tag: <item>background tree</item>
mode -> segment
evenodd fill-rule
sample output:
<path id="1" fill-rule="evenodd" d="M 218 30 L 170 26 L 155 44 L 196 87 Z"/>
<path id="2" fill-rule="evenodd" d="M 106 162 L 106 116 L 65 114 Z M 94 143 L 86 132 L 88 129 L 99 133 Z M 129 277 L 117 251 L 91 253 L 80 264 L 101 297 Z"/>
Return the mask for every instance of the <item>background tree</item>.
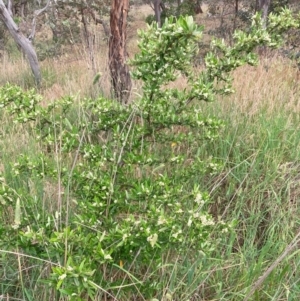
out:
<path id="1" fill-rule="evenodd" d="M 33 27 L 31 35 L 27 39 L 20 31 L 12 16 L 11 1 L 9 1 L 7 8 L 2 0 L 0 0 L 0 18 L 3 22 L 16 43 L 20 48 L 27 58 L 29 62 L 30 66 L 35 78 L 37 84 L 39 85 L 41 81 L 41 74 L 38 60 L 36 52 L 31 42 L 34 36 L 35 27 Z M 35 15 L 37 16 L 40 12 L 36 10 Z"/>
<path id="2" fill-rule="evenodd" d="M 161 27 L 162 23 L 161 25 L 161 10 L 162 0 L 154 0 L 153 3 L 154 7 L 155 19 L 159 27 Z"/>
<path id="3" fill-rule="evenodd" d="M 53 8 L 50 17 L 50 22 L 52 30 L 58 45 L 58 47 L 67 40 L 66 37 L 72 35 L 69 39 L 74 40 L 74 36 L 80 37 L 80 33 L 82 33 L 88 54 L 92 69 L 95 75 L 97 73 L 95 59 L 95 35 L 91 31 L 91 23 L 96 25 L 101 24 L 103 28 L 105 36 L 108 37 L 110 33 L 109 27 L 103 19 L 103 15 L 108 15 L 109 11 L 109 0 L 100 0 L 89 1 L 75 0 L 65 1 L 57 0 L 56 4 Z M 78 30 L 75 36 L 73 32 L 74 28 Z M 64 24 L 69 24 L 68 28 L 64 28 Z M 72 27 L 72 31 L 70 31 L 70 27 Z M 63 18 L 64 22 L 61 22 Z M 80 27 L 83 29 L 80 31 Z"/>
<path id="4" fill-rule="evenodd" d="M 262 15 L 262 19 L 263 21 L 264 27 L 266 27 L 267 19 L 268 14 L 270 5 L 271 4 L 271 0 L 257 0 L 256 3 L 256 5 L 257 11 L 261 11 Z"/>
<path id="5" fill-rule="evenodd" d="M 102 24 L 105 35 L 108 36 L 109 34 L 109 29 L 106 23 L 102 17 L 109 14 L 109 10 L 110 4 L 109 0 L 92 0 L 88 1 L 78 0 L 71 0 L 67 1 L 61 0 L 57 0 L 55 3 L 55 8 L 65 13 L 68 19 L 78 19 L 78 13 L 80 16 L 80 21 L 83 13 L 85 18 L 89 18 L 95 22 L 95 24 Z"/>
<path id="6" fill-rule="evenodd" d="M 150 25 L 155 19 L 160 28 L 161 27 L 165 17 L 175 16 L 178 17 L 182 15 L 191 15 L 198 14 L 203 12 L 201 5 L 203 1 L 201 0 L 184 0 L 186 1 L 180 0 L 154 0 L 149 3 L 154 11 L 154 20 L 153 18 L 149 16 L 147 21 Z"/>

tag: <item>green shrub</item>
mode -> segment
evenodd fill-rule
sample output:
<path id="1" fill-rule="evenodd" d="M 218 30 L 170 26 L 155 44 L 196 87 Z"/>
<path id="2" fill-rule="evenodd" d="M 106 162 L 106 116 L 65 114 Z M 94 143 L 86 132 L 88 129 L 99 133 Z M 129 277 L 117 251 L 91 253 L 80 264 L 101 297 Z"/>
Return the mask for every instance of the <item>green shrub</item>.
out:
<path id="1" fill-rule="evenodd" d="M 14 181 L 8 181 L 2 176 L 0 189 L 2 222 L 0 226 L 2 241 L 1 247 L 9 250 L 18 248 L 24 253 L 52 265 L 51 275 L 43 280 L 62 295 L 71 300 L 95 299 L 105 295 L 125 300 L 132 296 L 151 298 L 182 300 L 185 285 L 184 280 L 188 272 L 190 283 L 201 283 L 201 270 L 191 274 L 192 263 L 204 260 L 225 242 L 234 225 L 234 221 L 225 221 L 208 213 L 209 195 L 198 186 L 201 178 L 219 173 L 223 163 L 209 156 L 199 157 L 199 151 L 212 141 L 218 138 L 219 130 L 224 126 L 220 120 L 203 114 L 198 101 L 212 101 L 216 94 L 227 94 L 233 92 L 229 72 L 246 63 L 255 64 L 256 58 L 252 51 L 258 45 L 276 46 L 286 28 L 299 25 L 292 20 L 288 11 L 283 11 L 281 15 L 270 18 L 269 32 L 262 28 L 259 16 L 253 18 L 253 26 L 250 33 L 236 32 L 234 46 L 228 47 L 221 41 L 213 41 L 211 51 L 205 58 L 206 69 L 199 73 L 193 72 L 192 63 L 202 31 L 190 17 L 175 19 L 166 19 L 162 28 L 153 23 L 146 32 L 140 32 L 140 52 L 131 63 L 134 68 L 133 76 L 143 82 L 143 95 L 128 106 L 123 106 L 116 102 L 102 98 L 82 100 L 77 110 L 73 98 L 62 99 L 46 107 L 38 105 L 40 97 L 32 91 L 25 92 L 17 87 L 8 85 L 0 88 L 0 105 L 13 115 L 15 123 L 25 123 L 31 136 L 35 139 L 39 152 L 20 155 L 17 161 L 8 163 Z M 59 187 L 55 207 L 51 198 L 47 200 L 47 205 L 39 198 L 48 183 L 58 183 Z M 179 76 L 188 83 L 183 90 L 167 87 Z M 174 266 L 179 263 L 183 267 L 167 291 L 165 286 L 173 278 Z M 13 209 L 15 214 L 14 220 L 6 214 Z"/>

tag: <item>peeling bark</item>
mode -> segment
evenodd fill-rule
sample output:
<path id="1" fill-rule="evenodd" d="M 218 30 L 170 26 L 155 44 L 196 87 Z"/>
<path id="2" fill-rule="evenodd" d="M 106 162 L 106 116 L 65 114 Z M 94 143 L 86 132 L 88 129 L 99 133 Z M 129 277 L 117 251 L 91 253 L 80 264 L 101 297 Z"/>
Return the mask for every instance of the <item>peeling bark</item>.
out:
<path id="1" fill-rule="evenodd" d="M 111 10 L 110 15 L 110 23 L 111 33 L 109 41 L 109 65 L 112 81 L 112 85 L 114 92 L 115 96 L 120 102 L 125 104 L 128 103 L 129 98 L 132 84 L 129 69 L 126 63 L 127 56 L 126 47 L 126 33 L 127 17 L 129 9 L 129 0 L 112 0 Z"/>

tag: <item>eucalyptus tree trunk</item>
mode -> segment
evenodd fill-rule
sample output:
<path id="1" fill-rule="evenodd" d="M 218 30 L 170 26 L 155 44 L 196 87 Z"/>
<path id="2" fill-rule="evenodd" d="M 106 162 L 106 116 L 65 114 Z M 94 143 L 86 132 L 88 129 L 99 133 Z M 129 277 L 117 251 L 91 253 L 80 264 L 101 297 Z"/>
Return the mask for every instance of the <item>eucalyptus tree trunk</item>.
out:
<path id="1" fill-rule="evenodd" d="M 272 0 L 256 0 L 256 10 L 261 12 L 262 14 L 263 26 L 266 27 L 267 23 L 267 21 L 268 13 L 271 1 Z"/>
<path id="2" fill-rule="evenodd" d="M 35 78 L 37 84 L 39 85 L 41 81 L 41 74 L 38 59 L 34 48 L 32 44 L 30 39 L 27 38 L 20 32 L 18 27 L 14 21 L 12 17 L 11 13 L 6 7 L 3 1 L 4 0 L 0 0 L 0 18 L 3 22 L 14 40 L 24 53 L 26 56 L 29 62 L 30 66 Z"/>
<path id="3" fill-rule="evenodd" d="M 114 92 L 115 96 L 120 102 L 125 104 L 128 103 L 129 98 L 132 85 L 130 76 L 129 69 L 126 63 L 127 56 L 126 47 L 126 33 L 127 17 L 129 9 L 129 0 L 112 0 L 111 10 L 110 15 L 110 25 L 111 33 L 109 41 L 109 65 L 112 81 L 112 85 Z"/>
<path id="4" fill-rule="evenodd" d="M 161 27 L 162 23 L 161 22 L 161 6 L 162 0 L 154 0 L 153 4 L 154 6 L 155 19 L 159 27 Z M 181 0 L 179 0 L 178 3 L 178 7 L 180 6 Z"/>

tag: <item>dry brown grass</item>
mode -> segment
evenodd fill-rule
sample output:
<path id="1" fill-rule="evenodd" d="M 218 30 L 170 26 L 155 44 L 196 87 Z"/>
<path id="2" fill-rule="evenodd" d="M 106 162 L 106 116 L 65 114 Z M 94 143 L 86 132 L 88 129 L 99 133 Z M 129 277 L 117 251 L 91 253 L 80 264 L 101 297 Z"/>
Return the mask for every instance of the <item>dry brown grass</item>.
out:
<path id="1" fill-rule="evenodd" d="M 298 99 L 300 93 L 299 84 L 299 71 L 290 61 L 275 54 L 273 58 L 261 58 L 259 65 L 254 67 L 248 66 L 244 66 L 238 69 L 233 73 L 234 81 L 234 86 L 236 93 L 219 102 L 222 107 L 225 111 L 234 107 L 239 108 L 239 112 L 244 113 L 250 116 L 256 114 L 263 108 L 270 113 L 279 110 L 283 109 L 287 111 L 296 112 L 300 112 L 300 105 Z"/>

